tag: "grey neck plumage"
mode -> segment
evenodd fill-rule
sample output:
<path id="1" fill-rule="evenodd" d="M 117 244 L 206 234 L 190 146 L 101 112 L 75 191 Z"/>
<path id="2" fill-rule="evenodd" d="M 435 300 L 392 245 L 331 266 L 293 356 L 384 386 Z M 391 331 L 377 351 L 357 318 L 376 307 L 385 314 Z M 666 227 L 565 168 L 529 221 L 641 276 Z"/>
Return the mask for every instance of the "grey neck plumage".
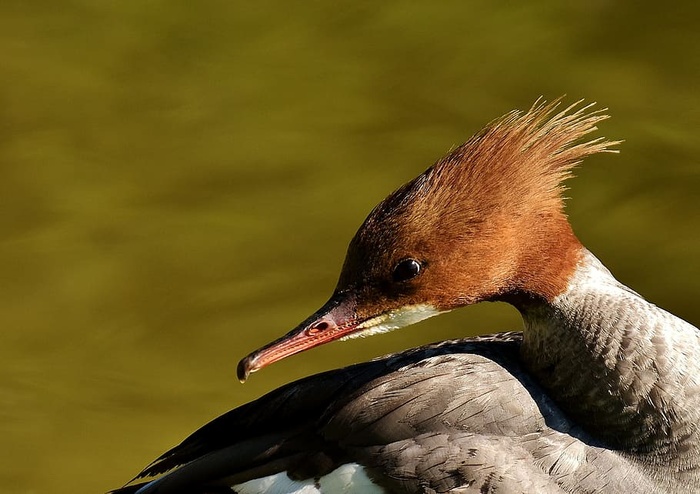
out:
<path id="1" fill-rule="evenodd" d="M 657 307 L 617 281 L 605 267 L 589 251 L 584 251 L 580 262 L 565 292 L 549 303 L 536 304 L 521 310 L 525 321 L 525 339 L 521 350 L 524 363 L 568 414 L 604 444 L 649 465 L 691 475 L 697 481 L 700 468 L 700 353 L 700 331 L 690 324 Z"/>

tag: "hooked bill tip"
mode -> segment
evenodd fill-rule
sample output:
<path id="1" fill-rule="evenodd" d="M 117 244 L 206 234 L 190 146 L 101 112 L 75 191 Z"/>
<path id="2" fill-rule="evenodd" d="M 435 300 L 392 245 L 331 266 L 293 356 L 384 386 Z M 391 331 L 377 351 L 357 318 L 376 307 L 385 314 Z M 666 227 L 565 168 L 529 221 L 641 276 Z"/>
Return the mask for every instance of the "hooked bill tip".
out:
<path id="1" fill-rule="evenodd" d="M 251 372 L 251 360 L 249 356 L 239 361 L 237 368 L 237 375 L 238 379 L 241 383 L 245 383 L 249 376 Z"/>

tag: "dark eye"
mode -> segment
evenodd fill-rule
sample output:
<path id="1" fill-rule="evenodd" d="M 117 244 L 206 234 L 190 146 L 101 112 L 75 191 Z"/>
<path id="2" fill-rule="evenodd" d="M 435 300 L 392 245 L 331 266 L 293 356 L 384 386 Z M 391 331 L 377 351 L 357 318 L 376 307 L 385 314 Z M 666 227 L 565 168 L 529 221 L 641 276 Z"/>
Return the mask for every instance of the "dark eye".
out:
<path id="1" fill-rule="evenodd" d="M 421 264 L 417 260 L 413 259 L 406 259 L 399 262 L 394 269 L 392 276 L 394 282 L 401 282 L 406 281 L 415 277 L 419 275 L 422 269 Z"/>

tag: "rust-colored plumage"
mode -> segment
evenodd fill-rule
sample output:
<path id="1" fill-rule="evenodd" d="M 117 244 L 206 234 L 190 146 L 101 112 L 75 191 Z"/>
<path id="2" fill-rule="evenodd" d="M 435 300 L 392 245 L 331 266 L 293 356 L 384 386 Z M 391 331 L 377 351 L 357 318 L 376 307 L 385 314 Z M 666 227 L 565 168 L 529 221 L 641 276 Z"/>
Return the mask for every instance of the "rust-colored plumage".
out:
<path id="1" fill-rule="evenodd" d="M 559 100 L 550 103 L 538 102 L 527 112 L 514 111 L 497 120 L 440 160 L 425 172 L 393 193 L 373 210 L 351 243 L 339 285 L 341 290 L 350 286 L 375 285 L 388 276 L 387 270 L 403 258 L 421 259 L 428 268 L 419 281 L 422 298 L 429 291 L 437 307 L 447 309 L 486 299 L 508 297 L 517 292 L 549 299 L 561 293 L 578 257 L 570 254 L 581 248 L 563 212 L 563 182 L 571 176 L 572 169 L 586 156 L 601 152 L 610 152 L 615 143 L 601 138 L 585 141 L 580 140 L 596 129 L 596 123 L 609 117 L 600 111 L 588 111 L 592 104 L 575 110 L 580 102 L 558 112 Z M 402 295 L 401 303 L 412 303 Z M 376 292 L 371 295 L 376 304 Z"/>
<path id="2" fill-rule="evenodd" d="M 514 111 L 497 120 L 440 160 L 424 174 L 424 185 L 420 189 L 426 200 L 419 201 L 422 209 L 441 210 L 445 207 L 435 205 L 456 202 L 453 196 L 469 201 L 471 213 L 488 212 L 494 208 L 535 209 L 553 211 L 562 209 L 563 182 L 571 176 L 571 171 L 584 157 L 601 152 L 611 152 L 610 146 L 618 143 L 601 138 L 580 142 L 583 137 L 597 129 L 596 124 L 608 118 L 603 110 L 587 112 L 593 105 L 588 105 L 572 112 L 580 102 L 554 114 L 560 104 L 558 100 L 552 103 L 537 103 L 527 112 Z M 459 214 L 464 208 L 455 208 L 443 212 Z"/>

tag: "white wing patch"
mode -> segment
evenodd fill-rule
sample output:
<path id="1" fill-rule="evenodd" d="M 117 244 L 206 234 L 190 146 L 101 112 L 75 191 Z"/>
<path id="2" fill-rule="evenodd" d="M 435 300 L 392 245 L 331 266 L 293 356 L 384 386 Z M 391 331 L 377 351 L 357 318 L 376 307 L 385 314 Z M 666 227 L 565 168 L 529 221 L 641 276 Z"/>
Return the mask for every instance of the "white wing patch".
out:
<path id="1" fill-rule="evenodd" d="M 383 494 L 384 490 L 370 480 L 362 466 L 355 463 L 342 465 L 329 474 L 321 478 L 319 482 L 321 494 L 352 493 Z"/>
<path id="2" fill-rule="evenodd" d="M 291 480 L 285 472 L 258 479 L 251 480 L 242 484 L 231 486 L 237 494 L 385 494 L 384 490 L 371 481 L 361 465 L 354 463 L 342 465 L 332 472 L 322 477 L 317 482 L 313 479 L 298 481 Z"/>
<path id="3" fill-rule="evenodd" d="M 249 481 L 242 484 L 232 486 L 233 490 L 239 494 L 261 494 L 265 493 L 274 494 L 319 494 L 319 490 L 315 487 L 313 479 L 304 481 L 293 481 L 287 476 L 285 472 Z"/>

